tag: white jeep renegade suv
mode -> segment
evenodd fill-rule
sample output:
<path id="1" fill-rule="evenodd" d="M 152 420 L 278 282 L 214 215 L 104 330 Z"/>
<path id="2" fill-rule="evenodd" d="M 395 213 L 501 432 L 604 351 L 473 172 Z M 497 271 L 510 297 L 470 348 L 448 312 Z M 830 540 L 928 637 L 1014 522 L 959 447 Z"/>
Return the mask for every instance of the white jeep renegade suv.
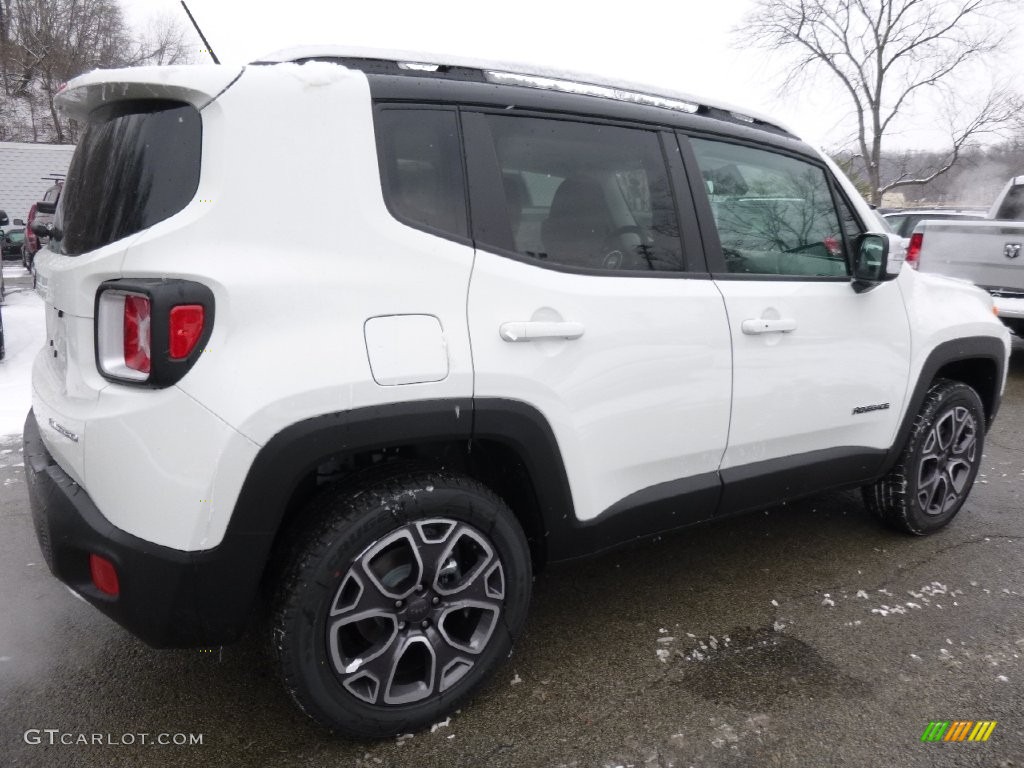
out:
<path id="1" fill-rule="evenodd" d="M 273 604 L 272 642 L 286 686 L 303 710 L 330 729 L 356 736 L 379 736 L 421 727 L 453 710 L 506 659 L 525 621 L 534 569 L 686 525 L 838 487 L 862 486 L 867 507 L 896 528 L 922 535 L 949 523 L 969 494 L 1002 392 L 1010 341 L 986 294 L 967 285 L 901 268 L 866 203 L 822 155 L 768 119 L 678 94 L 460 61 L 402 61 L 339 49 L 298 52 L 245 67 L 148 68 L 90 73 L 71 82 L 58 102 L 86 126 L 66 179 L 49 246 L 36 260 L 49 337 L 35 364 L 33 406 L 24 431 L 26 466 L 38 539 L 53 573 L 101 611 L 155 646 L 210 646 L 237 639 L 263 589 Z M 265 237 L 270 210 L 289 251 Z"/>

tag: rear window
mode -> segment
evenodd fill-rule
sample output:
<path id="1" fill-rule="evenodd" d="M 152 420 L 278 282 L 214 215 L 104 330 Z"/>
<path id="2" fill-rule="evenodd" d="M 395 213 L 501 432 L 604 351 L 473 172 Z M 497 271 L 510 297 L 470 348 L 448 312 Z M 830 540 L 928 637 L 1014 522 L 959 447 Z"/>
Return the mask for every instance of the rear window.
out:
<path id="1" fill-rule="evenodd" d="M 76 255 L 90 251 L 136 233 L 181 211 L 193 198 L 198 187 L 201 159 L 202 126 L 199 112 L 191 105 L 168 101 L 122 102 L 95 110 L 74 154 L 58 205 L 55 225 L 62 238 L 51 240 L 51 248 L 67 255 Z"/>
<path id="2" fill-rule="evenodd" d="M 997 213 L 996 219 L 1009 220 L 1024 220 L 1024 185 L 1018 185 L 1011 188 L 1002 203 Z"/>

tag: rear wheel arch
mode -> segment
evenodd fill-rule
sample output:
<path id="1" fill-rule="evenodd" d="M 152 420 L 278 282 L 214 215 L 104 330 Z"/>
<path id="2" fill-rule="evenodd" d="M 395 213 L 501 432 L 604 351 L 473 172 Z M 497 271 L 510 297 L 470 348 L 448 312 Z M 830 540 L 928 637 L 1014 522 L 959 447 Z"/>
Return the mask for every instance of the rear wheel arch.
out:
<path id="1" fill-rule="evenodd" d="M 529 405 L 511 400 L 465 398 L 398 403 L 318 416 L 292 425 L 280 431 L 260 450 L 246 477 L 225 534 L 225 541 L 247 541 L 243 551 L 248 562 L 238 564 L 251 598 L 255 600 L 261 582 L 271 582 L 278 570 L 277 554 L 286 547 L 289 531 L 304 524 L 303 511 L 324 481 L 354 479 L 356 472 L 381 463 L 406 463 L 460 472 L 488 486 L 509 505 L 527 536 L 535 568 L 541 568 L 547 559 L 547 528 L 553 516 L 573 515 L 567 477 L 552 431 L 541 414 Z"/>

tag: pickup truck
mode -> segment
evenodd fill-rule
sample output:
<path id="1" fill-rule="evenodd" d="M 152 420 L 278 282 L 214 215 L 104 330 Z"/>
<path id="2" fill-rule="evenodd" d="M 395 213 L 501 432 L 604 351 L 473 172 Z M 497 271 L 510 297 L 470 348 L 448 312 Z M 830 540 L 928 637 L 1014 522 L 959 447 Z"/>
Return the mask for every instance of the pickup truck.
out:
<path id="1" fill-rule="evenodd" d="M 930 220 L 919 223 L 912 234 L 906 256 L 907 263 L 922 272 L 933 272 L 970 281 L 992 294 L 999 318 L 1018 335 L 1024 337 L 1024 174 L 1010 179 L 988 213 L 986 219 L 978 221 L 956 221 Z"/>

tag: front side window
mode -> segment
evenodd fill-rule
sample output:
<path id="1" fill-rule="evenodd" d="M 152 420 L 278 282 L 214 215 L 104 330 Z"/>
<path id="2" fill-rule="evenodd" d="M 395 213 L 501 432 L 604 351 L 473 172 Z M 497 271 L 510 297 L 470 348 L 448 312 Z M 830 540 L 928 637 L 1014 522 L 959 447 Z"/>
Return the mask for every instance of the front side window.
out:
<path id="1" fill-rule="evenodd" d="M 844 234 L 849 235 L 851 222 L 841 225 L 824 169 L 799 159 L 749 147 L 701 139 L 691 139 L 716 224 L 728 272 L 803 277 L 843 277 L 849 275 Z"/>
<path id="2" fill-rule="evenodd" d="M 376 124 L 378 151 L 385 199 L 392 213 L 401 221 L 439 234 L 465 238 L 468 231 L 460 145 L 456 112 L 449 110 L 399 109 L 384 108 L 377 113 Z"/>
<path id="3" fill-rule="evenodd" d="M 490 115 L 486 117 L 500 172 L 507 233 L 505 242 L 481 242 L 517 253 L 537 263 L 603 271 L 681 271 L 684 265 L 676 211 L 659 138 L 654 132 L 563 120 Z"/>

